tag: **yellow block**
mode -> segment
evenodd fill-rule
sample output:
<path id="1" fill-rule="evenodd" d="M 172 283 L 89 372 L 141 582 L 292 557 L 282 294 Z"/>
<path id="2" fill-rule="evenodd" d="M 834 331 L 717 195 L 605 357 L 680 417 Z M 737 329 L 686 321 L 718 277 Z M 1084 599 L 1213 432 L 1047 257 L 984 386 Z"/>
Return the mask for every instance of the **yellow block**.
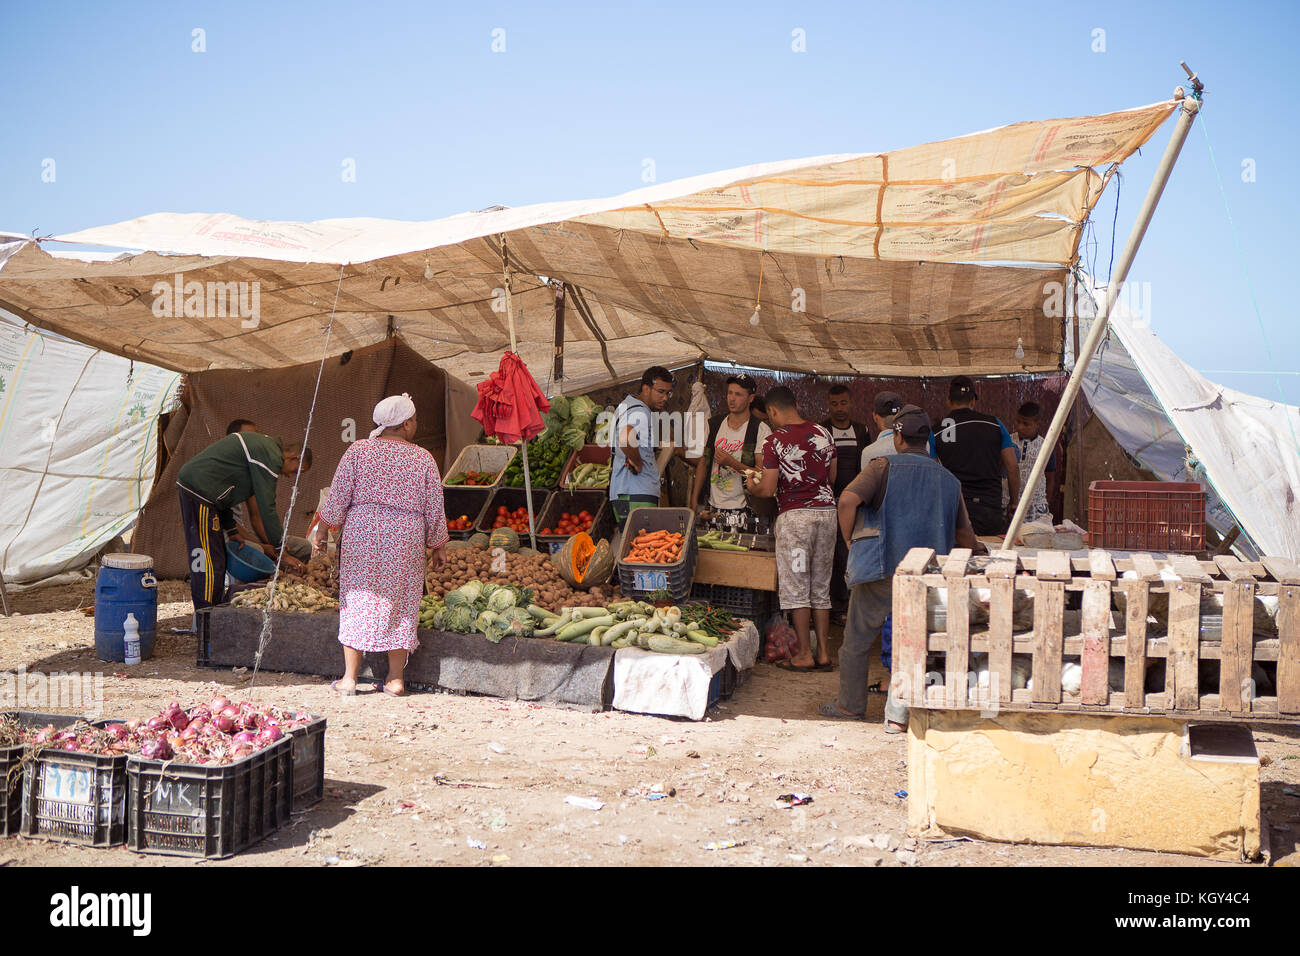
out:
<path id="1" fill-rule="evenodd" d="M 1260 855 L 1259 763 L 1248 726 L 1189 725 L 1183 721 L 1153 717 L 1007 713 L 985 718 L 975 711 L 911 710 L 909 724 L 909 827 L 917 834 L 951 833 L 1013 843 L 1121 847 L 1180 853 L 1231 860 L 1255 859 Z"/>

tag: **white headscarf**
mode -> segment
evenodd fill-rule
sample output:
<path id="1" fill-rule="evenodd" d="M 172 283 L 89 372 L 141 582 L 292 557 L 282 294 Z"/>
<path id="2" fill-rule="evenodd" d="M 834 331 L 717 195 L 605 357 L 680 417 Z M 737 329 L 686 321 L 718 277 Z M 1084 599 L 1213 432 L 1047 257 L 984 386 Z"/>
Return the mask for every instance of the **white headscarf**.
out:
<path id="1" fill-rule="evenodd" d="M 390 396 L 380 401 L 375 407 L 372 418 L 378 427 L 372 430 L 369 435 L 371 439 L 376 438 L 386 429 L 404 423 L 416 414 L 416 408 L 408 393 L 404 393 L 399 396 Z"/>

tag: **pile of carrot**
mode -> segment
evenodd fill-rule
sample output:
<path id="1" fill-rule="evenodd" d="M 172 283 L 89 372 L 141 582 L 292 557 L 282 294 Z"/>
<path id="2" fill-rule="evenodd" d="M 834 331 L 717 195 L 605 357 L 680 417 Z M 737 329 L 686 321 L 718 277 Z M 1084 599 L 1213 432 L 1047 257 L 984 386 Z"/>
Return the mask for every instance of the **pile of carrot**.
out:
<path id="1" fill-rule="evenodd" d="M 630 551 L 624 560 L 630 563 L 668 564 L 676 562 L 681 557 L 684 538 L 682 534 L 661 530 L 654 532 L 641 532 L 633 539 Z"/>

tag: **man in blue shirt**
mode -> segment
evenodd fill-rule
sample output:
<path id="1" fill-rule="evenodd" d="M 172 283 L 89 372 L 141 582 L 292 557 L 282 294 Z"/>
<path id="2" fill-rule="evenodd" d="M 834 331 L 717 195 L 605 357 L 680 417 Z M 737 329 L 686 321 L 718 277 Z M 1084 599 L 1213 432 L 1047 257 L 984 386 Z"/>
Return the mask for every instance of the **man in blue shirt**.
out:
<path id="1" fill-rule="evenodd" d="M 947 415 L 935 424 L 930 440 L 931 453 L 961 481 L 963 499 L 976 535 L 997 535 L 1005 533 L 1008 523 L 1008 511 L 1014 508 L 1020 493 L 1020 471 L 1013 443 L 1007 430 L 997 417 L 973 409 L 977 397 L 972 378 L 958 375 L 951 381 Z M 1005 474 L 1011 506 L 1004 509 L 1002 501 L 1002 479 Z"/>
<path id="2" fill-rule="evenodd" d="M 624 528 L 629 512 L 638 508 L 657 506 L 659 502 L 660 478 L 655 452 L 658 443 L 656 431 L 657 413 L 662 412 L 672 394 L 674 378 L 666 368 L 655 366 L 644 371 L 637 396 L 628 395 L 616 410 L 613 426 L 610 431 L 613 463 L 610 485 L 610 500 L 619 529 Z"/>

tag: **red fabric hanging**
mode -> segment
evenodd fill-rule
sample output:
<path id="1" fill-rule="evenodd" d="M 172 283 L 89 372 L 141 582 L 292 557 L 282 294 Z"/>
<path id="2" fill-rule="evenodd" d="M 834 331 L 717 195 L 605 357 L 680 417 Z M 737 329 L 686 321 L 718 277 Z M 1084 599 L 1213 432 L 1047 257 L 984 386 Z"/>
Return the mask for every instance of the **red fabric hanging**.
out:
<path id="1" fill-rule="evenodd" d="M 497 370 L 486 380 L 477 385 L 479 398 L 471 416 L 481 423 L 487 436 L 496 437 L 506 445 L 533 438 L 544 430 L 541 413 L 549 411 L 550 403 L 541 391 L 524 363 L 516 353 L 506 351 Z"/>

